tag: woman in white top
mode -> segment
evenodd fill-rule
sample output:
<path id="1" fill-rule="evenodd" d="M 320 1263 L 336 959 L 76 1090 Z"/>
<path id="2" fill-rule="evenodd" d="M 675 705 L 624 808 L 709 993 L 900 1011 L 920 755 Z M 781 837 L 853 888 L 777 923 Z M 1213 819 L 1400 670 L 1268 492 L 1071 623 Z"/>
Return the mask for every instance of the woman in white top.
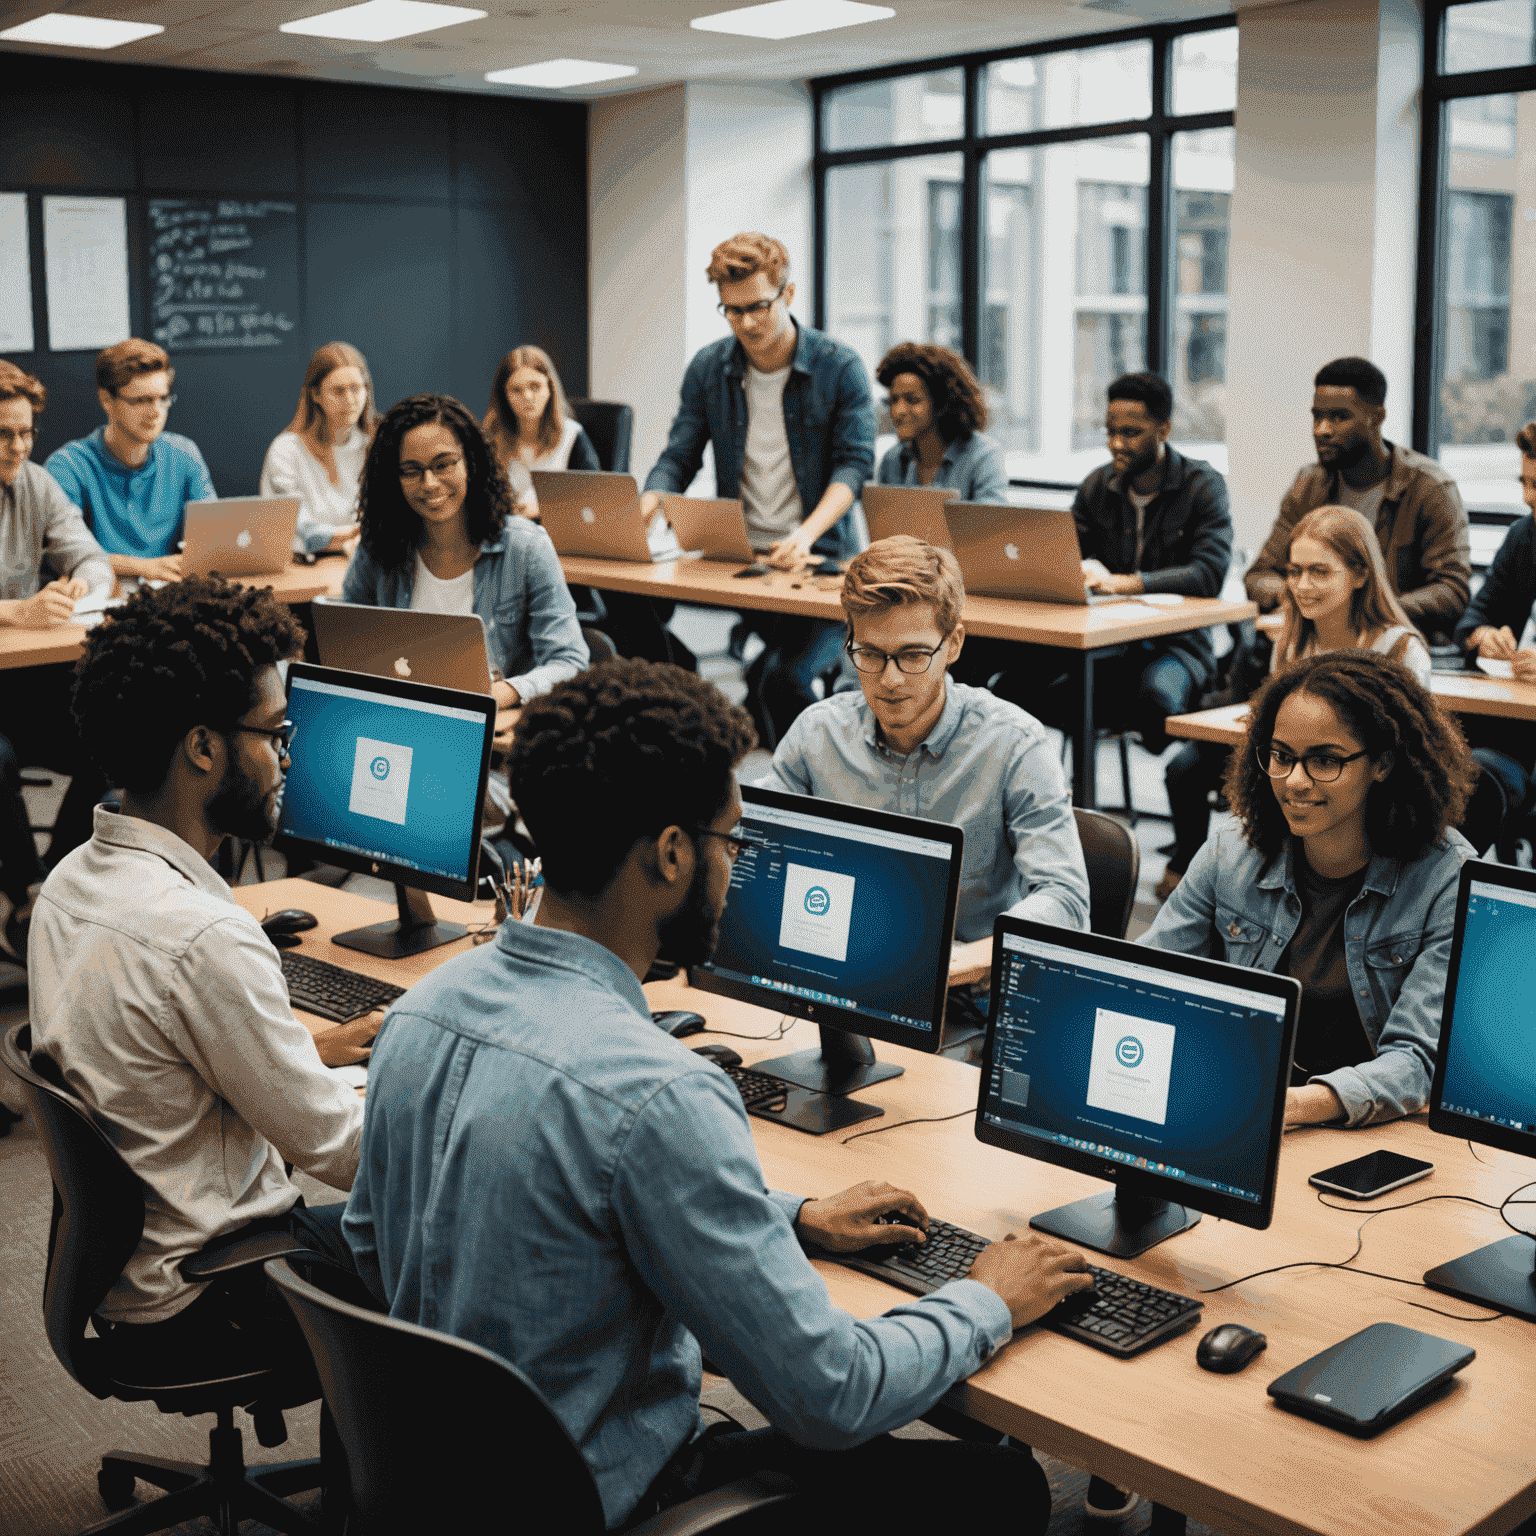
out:
<path id="1" fill-rule="evenodd" d="M 516 512 L 525 517 L 537 519 L 538 507 L 530 476 L 532 470 L 599 470 L 601 465 L 591 440 L 573 416 L 555 366 L 543 349 L 532 345 L 515 348 L 502 359 L 495 374 L 483 428 L 499 460 L 506 464 Z"/>
<path id="2" fill-rule="evenodd" d="M 293 546 L 300 552 L 341 552 L 358 535 L 357 496 L 362 468 L 377 419 L 370 373 L 362 353 L 345 342 L 330 342 L 317 349 L 309 362 L 294 419 L 269 447 L 261 470 L 260 491 L 263 496 L 296 496 L 301 499 Z"/>

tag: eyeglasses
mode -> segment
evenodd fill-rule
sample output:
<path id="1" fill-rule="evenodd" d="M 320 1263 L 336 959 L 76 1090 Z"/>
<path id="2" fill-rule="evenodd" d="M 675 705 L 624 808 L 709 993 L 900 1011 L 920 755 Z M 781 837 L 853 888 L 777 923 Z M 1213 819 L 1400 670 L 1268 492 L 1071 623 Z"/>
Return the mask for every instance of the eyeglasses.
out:
<path id="1" fill-rule="evenodd" d="M 933 657 L 947 644 L 950 635 L 946 635 L 933 649 L 910 647 L 895 653 L 888 653 L 873 647 L 857 645 L 850 641 L 845 645 L 845 649 L 852 659 L 856 669 L 867 674 L 883 674 L 889 662 L 894 660 L 900 672 L 909 675 L 920 675 L 929 671 Z"/>
<path id="2" fill-rule="evenodd" d="M 1327 751 L 1311 752 L 1299 755 L 1272 743 L 1270 748 L 1256 747 L 1255 754 L 1262 771 L 1272 778 L 1288 778 L 1297 764 L 1301 763 L 1308 778 L 1315 783 L 1326 783 L 1336 781 L 1347 764 L 1370 754 L 1363 750 L 1346 756 Z"/>
<path id="3" fill-rule="evenodd" d="M 780 287 L 773 297 L 742 306 L 730 305 L 723 302 L 717 303 L 717 311 L 729 321 L 733 322 L 768 312 L 783 294 L 787 284 Z"/>
<path id="4" fill-rule="evenodd" d="M 6 447 L 29 446 L 34 442 L 36 434 L 34 429 L 0 429 L 0 444 Z"/>
<path id="5" fill-rule="evenodd" d="M 733 865 L 744 850 L 757 846 L 752 840 L 732 833 L 721 832 L 711 828 L 699 825 L 690 828 L 696 834 L 721 838 L 727 843 L 727 857 Z"/>
<path id="6" fill-rule="evenodd" d="M 162 395 L 142 395 L 130 397 L 121 394 L 117 397 L 122 404 L 138 409 L 147 407 L 168 409 L 176 403 L 177 397 L 174 393 Z"/>
<path id="7" fill-rule="evenodd" d="M 231 733 L 245 732 L 264 735 L 277 740 L 280 755 L 287 755 L 297 730 L 297 723 L 285 719 L 277 728 L 264 728 L 241 724 L 231 727 Z"/>
<path id="8" fill-rule="evenodd" d="M 462 456 L 443 455 L 425 467 L 412 462 L 402 463 L 399 468 L 399 479 L 408 484 L 413 484 L 423 481 L 428 472 L 441 481 L 457 471 L 464 463 Z"/>

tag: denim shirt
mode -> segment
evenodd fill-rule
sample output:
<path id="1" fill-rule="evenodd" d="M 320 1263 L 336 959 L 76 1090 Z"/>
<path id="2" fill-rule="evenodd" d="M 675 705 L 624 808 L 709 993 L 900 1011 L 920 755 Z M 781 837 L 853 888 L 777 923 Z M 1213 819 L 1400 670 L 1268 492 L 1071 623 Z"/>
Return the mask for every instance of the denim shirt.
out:
<path id="1" fill-rule="evenodd" d="M 801 1198 L 767 1191 L 740 1096 L 721 1070 L 654 1025 L 636 976 L 606 947 L 576 934 L 507 921 L 494 942 L 449 960 L 395 1003 L 372 1048 L 360 1163 L 342 1226 L 362 1275 L 396 1317 L 468 1339 L 520 1366 L 544 1393 L 595 1473 L 609 1529 L 622 1524 L 671 1455 L 700 1431 L 701 1345 L 773 1424 L 805 1446 L 839 1450 L 911 1421 L 1012 1337 L 1008 1307 L 986 1286 L 962 1279 L 863 1322 L 836 1307 L 794 1234 Z"/>
<path id="2" fill-rule="evenodd" d="M 545 693 L 589 666 L 589 654 L 559 562 L 546 532 L 528 519 L 511 516 L 498 538 L 484 542 L 473 569 L 473 610 L 484 622 L 493 677 L 510 682 L 523 700 Z M 342 601 L 408 609 L 414 590 L 415 559 L 396 569 L 384 569 L 360 543 L 351 559 L 343 581 Z"/>
<path id="3" fill-rule="evenodd" d="M 981 432 L 973 432 L 948 444 L 931 486 L 956 489 L 960 499 L 969 502 L 1007 504 L 1009 483 L 1001 449 L 996 440 Z M 922 483 L 918 477 L 916 455 L 910 443 L 898 443 L 888 450 L 879 464 L 878 482 L 883 485 L 917 486 Z"/>
<path id="4" fill-rule="evenodd" d="M 869 382 L 861 362 L 853 349 L 795 321 L 798 339 L 783 397 L 785 431 L 803 513 L 809 518 L 833 481 L 846 485 L 856 499 L 874 467 L 875 416 Z M 732 336 L 702 347 L 689 364 L 682 381 L 679 408 L 670 429 L 668 443 L 646 480 L 645 490 L 683 493 L 699 471 L 706 442 L 713 444 L 718 496 L 738 497 L 747 436 L 746 352 Z M 815 546 L 817 550 L 849 557 L 858 550 L 851 519 L 845 515 Z"/>
<path id="5" fill-rule="evenodd" d="M 1345 1108 L 1347 1126 L 1358 1127 L 1416 1113 L 1427 1104 L 1438 1046 L 1461 865 L 1476 853 L 1458 832 L 1451 831 L 1410 865 L 1373 853 L 1361 890 L 1346 912 L 1344 926 L 1346 964 L 1361 1021 L 1375 1051 L 1375 1059 L 1311 1078 L 1332 1088 Z M 1203 955 L 1273 972 L 1299 925 L 1301 913 L 1290 846 L 1268 865 L 1237 828 L 1223 828 L 1206 842 L 1150 928 L 1138 942 L 1178 952 Z"/>
<path id="6" fill-rule="evenodd" d="M 778 745 L 769 772 L 758 782 L 767 787 L 936 820 L 962 828 L 965 840 L 954 936 L 963 942 L 990 937 L 995 917 L 1003 913 L 1080 930 L 1088 926 L 1089 902 L 1085 862 L 1059 758 L 1044 728 L 1031 715 L 986 690 L 946 680 L 946 704 L 930 736 L 905 758 L 889 750 L 862 692 L 841 692 L 804 710 Z"/>

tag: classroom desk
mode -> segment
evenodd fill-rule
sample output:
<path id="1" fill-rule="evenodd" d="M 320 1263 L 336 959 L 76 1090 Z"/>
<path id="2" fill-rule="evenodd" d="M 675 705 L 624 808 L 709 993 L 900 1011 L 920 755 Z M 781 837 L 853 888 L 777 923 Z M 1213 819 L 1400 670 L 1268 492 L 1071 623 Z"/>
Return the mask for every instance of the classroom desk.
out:
<path id="1" fill-rule="evenodd" d="M 1111 656 L 1130 643 L 1254 617 L 1256 605 L 1187 597 L 1176 605 L 1156 606 L 1132 599 L 1110 604 L 1077 606 L 967 595 L 963 616 L 967 634 L 1054 647 L 1066 652 L 1080 680 L 1083 716 L 1074 740 L 1073 802 L 1088 809 L 1096 805 L 1093 702 L 1094 661 Z M 841 577 L 817 577 L 804 573 L 776 572 L 757 578 L 735 579 L 732 564 L 716 561 L 680 561 L 644 564 L 563 555 L 560 560 L 568 582 L 693 604 L 794 614 L 842 623 Z"/>
<path id="2" fill-rule="evenodd" d="M 1478 1325 L 1413 1309 L 1417 1299 L 1465 1318 L 1483 1314 L 1448 1297 L 1330 1269 L 1267 1275 L 1206 1299 L 1205 1315 L 1192 1331 L 1127 1362 L 1037 1328 L 1024 1329 L 988 1366 L 952 1391 L 947 1400 L 970 1416 L 1236 1536 L 1278 1532 L 1285 1536 L 1501 1536 L 1536 1511 L 1536 1466 L 1529 1427 L 1536 1421 L 1536 1328 L 1509 1317 Z M 1031 1214 L 1103 1188 L 1097 1180 L 978 1144 L 968 1113 L 946 1123 L 894 1126 L 902 1118 L 973 1110 L 979 1077 L 975 1068 L 880 1043 L 877 1052 L 907 1072 L 865 1091 L 886 1110 L 889 1135 L 815 1138 L 753 1118 L 754 1138 L 769 1186 L 821 1196 L 868 1179 L 884 1179 L 914 1192 L 931 1211 L 989 1236 L 1025 1231 Z M 1274 1224 L 1262 1233 L 1211 1218 L 1133 1261 L 1102 1262 L 1186 1295 L 1277 1264 L 1315 1258 L 1343 1261 L 1370 1209 L 1325 1210 L 1305 1182 L 1308 1173 L 1381 1145 L 1437 1164 L 1431 1180 L 1382 1204 L 1426 1193 L 1464 1193 L 1496 1202 L 1534 1172 L 1528 1160 L 1432 1134 L 1419 1116 L 1362 1133 L 1309 1128 L 1285 1138 Z M 1471 1344 L 1479 1353 L 1447 1396 L 1367 1442 L 1284 1412 L 1265 1396 L 1266 1383 L 1326 1346 L 1380 1319 Z M 1362 1267 L 1415 1279 L 1430 1266 L 1508 1234 L 1495 1213 L 1458 1202 L 1439 1202 L 1386 1216 L 1367 1227 Z M 302 946 L 323 958 L 407 985 L 470 945 L 468 939 L 404 961 L 384 962 L 327 943 L 330 933 L 380 916 L 380 903 L 298 879 L 237 888 L 235 898 L 253 912 L 300 905 L 321 919 Z M 678 979 L 646 987 L 655 1008 L 692 1007 L 717 1027 L 760 1038 L 773 1032 L 776 1015 L 691 989 Z M 1202 1372 L 1193 1357 L 1200 1333 L 1227 1320 L 1264 1331 L 1269 1348 L 1243 1372 L 1227 1378 Z M 837 1303 L 859 1316 L 877 1315 L 906 1294 L 830 1262 L 817 1262 Z M 800 1022 L 782 1041 L 727 1039 L 749 1063 L 815 1042 L 811 1027 Z M 438 914 L 474 923 L 483 909 L 433 897 Z M 329 1026 L 300 1013 L 313 1031 Z"/>
<path id="3" fill-rule="evenodd" d="M 76 623 L 43 629 L 0 627 L 0 670 L 78 660 L 83 650 L 86 628 Z M 347 562 L 343 559 L 318 561 L 313 567 L 295 563 L 277 574 L 251 578 L 248 584 L 269 587 L 280 600 L 291 605 L 308 602 L 321 595 L 339 596 Z"/>

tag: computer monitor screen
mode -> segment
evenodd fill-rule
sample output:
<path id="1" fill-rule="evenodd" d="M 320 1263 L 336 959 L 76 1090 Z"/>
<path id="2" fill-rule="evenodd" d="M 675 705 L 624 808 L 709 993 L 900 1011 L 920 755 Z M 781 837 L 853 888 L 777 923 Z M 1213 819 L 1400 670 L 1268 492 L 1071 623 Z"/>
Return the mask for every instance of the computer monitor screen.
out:
<path id="1" fill-rule="evenodd" d="M 1117 1190 L 1036 1218 L 1031 1224 L 1104 1251 L 1129 1256 L 1194 1223 L 1181 1208 L 1190 1207 L 1261 1229 L 1270 1219 L 1301 986 L 1289 978 L 1004 917 L 995 928 L 991 1009 L 976 1123 L 979 1140 L 1114 1181 Z"/>
<path id="2" fill-rule="evenodd" d="M 301 850 L 317 859 L 423 890 L 467 900 L 474 899 L 480 840 L 480 822 L 497 707 L 492 697 L 294 662 L 288 672 L 288 716 L 294 727 L 276 845 Z"/>

